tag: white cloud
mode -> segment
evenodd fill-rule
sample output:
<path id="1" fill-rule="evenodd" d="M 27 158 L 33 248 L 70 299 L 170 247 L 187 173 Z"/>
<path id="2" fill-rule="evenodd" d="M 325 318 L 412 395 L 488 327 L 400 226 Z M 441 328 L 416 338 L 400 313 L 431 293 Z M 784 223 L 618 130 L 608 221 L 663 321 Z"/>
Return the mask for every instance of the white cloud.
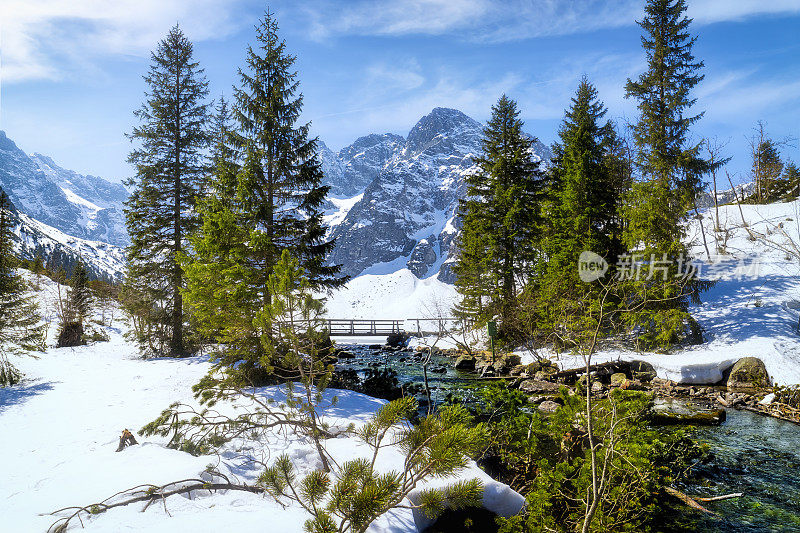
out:
<path id="1" fill-rule="evenodd" d="M 2 81 L 7 83 L 38 79 L 58 79 L 67 72 L 82 65 L 88 65 L 96 58 L 103 55 L 126 54 L 141 55 L 152 49 L 173 24 L 179 22 L 187 35 L 195 41 L 225 36 L 237 27 L 231 13 L 240 0 L 72 0 L 2 0 L 2 17 L 0 21 L 0 52 L 2 56 Z"/>

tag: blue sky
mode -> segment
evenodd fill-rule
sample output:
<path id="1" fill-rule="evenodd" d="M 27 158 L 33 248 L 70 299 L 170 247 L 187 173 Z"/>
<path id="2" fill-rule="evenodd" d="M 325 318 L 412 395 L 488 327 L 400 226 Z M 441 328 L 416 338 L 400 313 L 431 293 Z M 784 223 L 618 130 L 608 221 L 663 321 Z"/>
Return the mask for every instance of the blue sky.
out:
<path id="1" fill-rule="evenodd" d="M 296 55 L 305 105 L 304 119 L 312 122 L 312 131 L 335 150 L 363 134 L 388 131 L 404 135 L 419 118 L 437 106 L 456 108 L 483 122 L 491 106 L 504 91 L 519 102 L 528 130 L 549 144 L 581 76 L 586 73 L 611 111 L 609 116 L 622 122 L 636 120 L 635 103 L 624 99 L 624 81 L 645 69 L 636 19 L 641 18 L 642 0 L 423 0 L 295 1 L 271 2 L 289 50 Z M 195 53 L 210 81 L 211 95 L 230 94 L 255 24 L 267 4 L 245 0 L 4 0 L 0 42 L 1 69 L 0 126 L 23 150 L 48 154 L 64 167 L 117 180 L 132 174 L 125 157 L 132 147 L 124 136 L 134 124 L 132 112 L 142 101 L 145 86 L 141 78 L 149 65 L 149 52 L 176 21 L 195 43 Z M 695 138 L 715 137 L 733 159 L 728 168 L 736 182 L 745 179 L 749 166 L 748 139 L 757 120 L 763 120 L 773 138 L 800 137 L 800 0 L 688 0 L 693 33 L 699 36 L 694 55 L 705 62 L 705 81 L 696 89 L 697 110 L 707 113 L 694 130 Z M 800 162 L 797 140 L 782 149 L 784 156 Z"/>

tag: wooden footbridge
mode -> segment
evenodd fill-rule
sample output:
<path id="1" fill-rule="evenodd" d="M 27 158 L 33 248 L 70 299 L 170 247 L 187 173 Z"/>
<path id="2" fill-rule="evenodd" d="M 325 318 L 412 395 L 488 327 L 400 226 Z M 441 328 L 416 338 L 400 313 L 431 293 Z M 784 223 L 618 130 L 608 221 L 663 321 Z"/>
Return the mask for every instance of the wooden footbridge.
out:
<path id="1" fill-rule="evenodd" d="M 456 325 L 461 323 L 459 319 L 451 318 L 370 319 L 340 319 L 330 318 L 325 320 L 330 336 L 367 336 L 384 337 L 392 334 L 407 333 L 412 335 L 419 334 L 442 334 L 449 330 Z"/>

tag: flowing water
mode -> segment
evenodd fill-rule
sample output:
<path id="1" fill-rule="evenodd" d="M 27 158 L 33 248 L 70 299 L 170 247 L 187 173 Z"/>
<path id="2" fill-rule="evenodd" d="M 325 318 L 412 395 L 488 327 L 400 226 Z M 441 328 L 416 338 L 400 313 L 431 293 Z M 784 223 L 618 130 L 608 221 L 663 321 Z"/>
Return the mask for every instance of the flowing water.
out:
<path id="1" fill-rule="evenodd" d="M 681 488 L 689 495 L 712 496 L 739 492 L 744 493 L 744 497 L 703 504 L 719 516 L 706 515 L 681 506 L 679 513 L 669 513 L 659 530 L 666 532 L 800 532 L 800 425 L 763 416 L 747 411 L 728 409 L 726 421 L 720 426 L 696 427 L 695 438 L 708 444 L 713 460 L 697 467 L 693 480 Z M 370 367 L 377 370 L 391 369 L 397 372 L 399 382 L 405 385 L 422 382 L 421 354 L 410 351 L 388 352 L 380 348 L 363 345 L 351 345 L 346 348 L 357 357 L 341 360 L 337 367 L 357 370 L 362 376 Z M 454 389 L 462 391 L 478 384 L 473 373 L 455 371 L 452 358 L 433 356 L 429 366 L 428 379 L 434 404 L 442 403 Z"/>
<path id="2" fill-rule="evenodd" d="M 720 426 L 697 428 L 695 435 L 698 440 L 708 443 L 713 457 L 712 461 L 700 467 L 696 479 L 683 489 L 688 495 L 711 496 L 742 492 L 744 497 L 704 504 L 706 508 L 719 514 L 718 518 L 691 511 L 672 516 L 674 520 L 665 525 L 664 531 L 752 532 L 785 531 L 800 532 L 800 426 L 747 411 L 728 409 L 726 422 Z"/>

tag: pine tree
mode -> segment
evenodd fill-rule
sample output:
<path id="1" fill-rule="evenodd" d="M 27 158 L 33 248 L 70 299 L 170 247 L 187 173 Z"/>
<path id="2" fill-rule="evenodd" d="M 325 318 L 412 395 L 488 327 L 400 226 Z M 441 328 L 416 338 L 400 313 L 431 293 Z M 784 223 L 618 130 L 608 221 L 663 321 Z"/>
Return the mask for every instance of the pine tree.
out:
<path id="1" fill-rule="evenodd" d="M 790 200 L 797 199 L 800 195 L 800 169 L 793 161 L 789 161 L 784 168 L 784 171 L 782 176 L 783 188 L 784 192 L 783 199 L 788 201 Z"/>
<path id="2" fill-rule="evenodd" d="M 78 261 L 75 265 L 70 283 L 70 289 L 63 307 L 57 347 L 68 347 L 86 344 L 85 331 L 85 322 L 91 313 L 93 301 L 93 295 L 89 284 L 88 273 L 82 261 Z"/>
<path id="3" fill-rule="evenodd" d="M 13 253 L 14 236 L 13 232 L 12 205 L 6 193 L 0 189 L 0 386 L 9 386 L 18 383 L 22 377 L 21 372 L 9 361 L 9 356 L 27 353 L 42 348 L 42 327 L 37 325 L 40 319 L 35 301 L 25 294 L 27 288 L 24 281 L 15 270 L 18 262 Z"/>
<path id="4" fill-rule="evenodd" d="M 542 247 L 548 260 L 542 263 L 542 273 L 528 289 L 539 293 L 528 301 L 535 302 L 529 312 L 546 332 L 558 332 L 558 340 L 568 343 L 571 335 L 594 330 L 594 324 L 586 324 L 585 320 L 592 315 L 585 310 L 600 298 L 600 288 L 597 283 L 587 283 L 579 278 L 579 258 L 583 251 L 590 251 L 604 258 L 610 265 L 614 265 L 622 251 L 621 237 L 622 229 L 619 213 L 620 197 L 626 185 L 619 175 L 624 173 L 624 163 L 619 160 L 618 142 L 612 122 L 601 122 L 607 111 L 603 104 L 598 101 L 596 88 L 584 77 L 581 81 L 559 131 L 559 140 L 553 146 L 551 197 L 547 214 L 547 234 Z"/>
<path id="5" fill-rule="evenodd" d="M 681 242 L 685 232 L 683 221 L 702 187 L 702 175 L 711 170 L 711 165 L 698 155 L 703 143 L 689 144 L 689 129 L 703 116 L 687 114 L 696 100 L 690 96 L 692 89 L 704 78 L 699 72 L 703 65 L 703 61 L 696 61 L 691 51 L 697 37 L 691 37 L 688 31 L 691 20 L 684 16 L 686 5 L 685 0 L 648 0 L 645 6 L 645 18 L 638 24 L 643 28 L 642 45 L 646 53 L 648 68 L 636 81 L 628 79 L 625 96 L 637 99 L 640 117 L 632 131 L 637 150 L 636 165 L 639 177 L 624 201 L 624 215 L 627 226 L 623 238 L 624 244 L 636 254 L 627 261 L 636 265 L 625 267 L 632 278 L 631 293 L 638 303 L 636 312 L 625 314 L 637 335 L 641 347 L 667 347 L 680 340 L 696 340 L 699 336 L 699 330 L 687 311 L 690 300 L 699 303 L 699 293 L 707 288 L 708 284 L 690 276 L 682 276 L 680 271 L 688 259 L 686 246 Z"/>
<path id="6" fill-rule="evenodd" d="M 755 188 L 754 194 L 745 201 L 753 203 L 768 203 L 776 200 L 786 194 L 786 184 L 782 179 L 783 164 L 778 149 L 778 144 L 767 135 L 763 122 L 759 121 L 755 129 L 755 133 L 751 140 L 752 157 L 751 178 Z"/>
<path id="7" fill-rule="evenodd" d="M 219 358 L 220 366 L 237 367 L 240 375 L 252 380 L 266 379 L 273 371 L 271 356 L 264 348 L 261 338 L 272 334 L 269 325 L 255 321 L 261 310 L 272 305 L 269 278 L 283 251 L 287 250 L 298 260 L 313 290 L 324 290 L 342 285 L 347 279 L 339 276 L 340 267 L 326 264 L 326 259 L 335 242 L 327 240 L 321 207 L 329 187 L 321 186 L 322 172 L 317 152 L 317 139 L 308 139 L 309 124 L 296 125 L 303 105 L 296 73 L 292 68 L 296 57 L 287 53 L 285 42 L 278 37 L 278 24 L 268 11 L 256 28 L 257 46 L 247 48 L 246 68 L 239 71 L 240 85 L 235 91 L 232 128 L 228 129 L 224 109 L 218 109 L 214 170 L 210 189 L 214 192 L 197 205 L 203 225 L 192 238 L 192 251 L 184 260 L 188 281 L 186 298 L 197 317 L 201 332 L 226 346 Z"/>
<path id="8" fill-rule="evenodd" d="M 484 131 L 481 156 L 474 160 L 479 170 L 466 177 L 468 199 L 462 201 L 459 208 L 464 227 L 460 241 L 461 251 L 453 270 L 458 279 L 456 285 L 463 298 L 457 311 L 482 323 L 493 317 L 500 318 L 499 331 L 501 337 L 510 338 L 517 328 L 517 297 L 524 281 L 533 271 L 538 249 L 539 204 L 545 183 L 545 175 L 531 149 L 535 140 L 524 133 L 516 103 L 504 95 L 492 109 L 492 116 Z"/>
<path id="9" fill-rule="evenodd" d="M 136 176 L 127 184 L 135 189 L 126 204 L 126 217 L 131 243 L 128 249 L 128 274 L 130 291 L 138 291 L 137 301 L 147 302 L 153 308 L 141 318 L 147 321 L 156 321 L 158 325 L 148 329 L 160 338 L 139 339 L 142 346 L 149 345 L 159 355 L 167 354 L 182 355 L 186 353 L 183 305 L 181 291 L 185 284 L 185 277 L 178 258 L 184 249 L 188 235 L 197 227 L 197 216 L 194 207 L 195 197 L 200 193 L 202 180 L 207 171 L 204 152 L 208 144 L 206 128 L 208 104 L 203 102 L 208 92 L 203 70 L 193 58 L 193 46 L 176 24 L 151 55 L 151 69 L 144 78 L 148 85 L 145 103 L 134 114 L 141 122 L 128 137 L 141 144 L 129 155 L 129 162 L 135 166 Z"/>

